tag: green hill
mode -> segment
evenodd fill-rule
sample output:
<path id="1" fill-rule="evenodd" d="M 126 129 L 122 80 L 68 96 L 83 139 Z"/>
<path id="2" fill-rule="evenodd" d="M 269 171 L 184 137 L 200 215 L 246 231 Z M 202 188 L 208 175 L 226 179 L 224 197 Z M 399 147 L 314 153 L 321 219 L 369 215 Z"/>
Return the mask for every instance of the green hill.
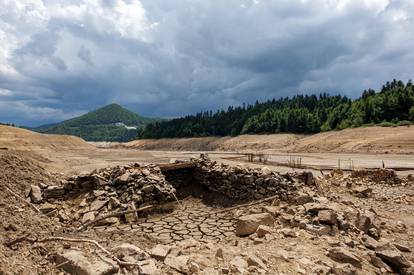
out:
<path id="1" fill-rule="evenodd" d="M 31 129 L 34 131 L 51 134 L 61 134 L 78 136 L 88 141 L 130 141 L 137 137 L 138 130 L 142 127 L 153 122 L 159 121 L 160 119 L 142 117 L 135 113 L 124 108 L 117 104 L 111 104 L 90 112 L 84 115 L 67 120 L 59 123 L 44 125 Z"/>

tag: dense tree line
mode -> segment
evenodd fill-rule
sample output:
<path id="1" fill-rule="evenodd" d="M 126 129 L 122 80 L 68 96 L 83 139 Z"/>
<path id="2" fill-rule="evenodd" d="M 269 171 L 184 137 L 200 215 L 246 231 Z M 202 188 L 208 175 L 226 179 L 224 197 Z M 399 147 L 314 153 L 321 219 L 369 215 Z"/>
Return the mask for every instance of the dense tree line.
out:
<path id="1" fill-rule="evenodd" d="M 161 138 L 217 136 L 248 134 L 281 133 L 285 132 L 296 133 L 311 133 L 355 127 L 370 124 L 381 124 L 385 126 L 395 124 L 403 125 L 414 121 L 414 88 L 411 79 L 406 85 L 401 81 L 394 80 L 387 83 L 377 92 L 371 89 L 363 91 L 360 98 L 352 100 L 344 96 L 324 94 L 316 95 L 298 95 L 291 98 L 285 98 L 275 99 L 260 103 L 235 107 L 231 106 L 226 110 L 201 112 L 197 114 L 171 120 L 152 123 L 141 129 L 139 134 L 139 138 Z"/>

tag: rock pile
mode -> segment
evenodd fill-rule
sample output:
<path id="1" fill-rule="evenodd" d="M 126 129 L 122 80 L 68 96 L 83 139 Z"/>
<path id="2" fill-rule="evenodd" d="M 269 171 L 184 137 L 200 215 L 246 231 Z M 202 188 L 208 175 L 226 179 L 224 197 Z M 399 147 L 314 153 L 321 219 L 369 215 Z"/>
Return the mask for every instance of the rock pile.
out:
<path id="1" fill-rule="evenodd" d="M 194 172 L 194 179 L 201 184 L 208 187 L 209 190 L 222 194 L 228 197 L 239 201 L 258 200 L 278 194 L 282 200 L 287 200 L 291 192 L 294 188 L 291 181 L 283 177 L 278 173 L 271 171 L 265 167 L 261 169 L 247 168 L 236 166 L 231 166 L 223 164 L 218 164 L 205 158 L 197 159 L 197 167 Z"/>
<path id="2" fill-rule="evenodd" d="M 392 185 L 401 183 L 401 180 L 397 175 L 394 170 L 388 169 L 377 169 L 373 170 L 357 170 L 352 172 L 351 174 L 351 178 L 365 179 L 375 183 L 388 184 Z"/>
<path id="3" fill-rule="evenodd" d="M 158 167 L 154 165 L 141 166 L 138 164 L 127 166 L 119 166 L 111 168 L 104 168 L 85 175 L 73 176 L 64 181 L 62 186 L 48 186 L 42 190 L 43 199 L 60 198 L 80 195 L 82 199 L 78 206 L 78 211 L 72 216 L 84 223 L 93 220 L 97 217 L 114 211 L 133 210 L 151 204 L 157 204 L 173 200 L 176 192 L 173 186 L 168 183 Z M 128 222 L 133 221 L 137 218 L 137 214 L 133 213 L 124 215 L 124 220 Z M 117 218 L 112 218 L 103 222 L 114 223 L 118 222 Z M 33 194 L 36 189 L 32 189 Z"/>

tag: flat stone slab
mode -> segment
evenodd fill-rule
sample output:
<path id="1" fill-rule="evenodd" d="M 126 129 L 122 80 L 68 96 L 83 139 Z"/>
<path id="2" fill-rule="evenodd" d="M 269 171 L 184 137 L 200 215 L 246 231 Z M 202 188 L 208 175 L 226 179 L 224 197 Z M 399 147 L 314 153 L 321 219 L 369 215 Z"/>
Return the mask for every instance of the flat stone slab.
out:
<path id="1" fill-rule="evenodd" d="M 57 265 L 62 264 L 61 269 L 70 274 L 81 275 L 107 275 L 114 274 L 118 272 L 118 268 L 116 263 L 110 259 L 105 259 L 105 261 L 97 258 L 87 257 L 87 255 L 81 251 L 76 250 L 72 249 L 67 249 L 60 252 L 55 255 L 55 261 Z"/>

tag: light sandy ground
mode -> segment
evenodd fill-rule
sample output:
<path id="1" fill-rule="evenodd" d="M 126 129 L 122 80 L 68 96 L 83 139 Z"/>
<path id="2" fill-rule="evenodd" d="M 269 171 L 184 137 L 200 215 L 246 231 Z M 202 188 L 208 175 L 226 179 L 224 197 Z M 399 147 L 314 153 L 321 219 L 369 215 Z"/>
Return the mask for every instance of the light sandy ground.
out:
<path id="1" fill-rule="evenodd" d="M 200 151 L 171 151 L 176 148 L 160 151 L 138 150 L 134 147 L 102 148 L 97 148 L 77 137 L 39 134 L 22 129 L 4 126 L 0 126 L 0 148 L 3 147 L 33 153 L 35 158 L 39 158 L 44 163 L 64 173 L 88 171 L 98 168 L 135 162 L 150 163 L 165 163 L 173 159 L 188 159 L 199 155 Z M 414 154 L 398 154 L 392 153 L 388 154 L 358 153 L 334 153 L 330 152 L 308 153 L 291 153 L 281 152 L 275 153 L 276 149 L 265 151 L 271 154 L 267 164 L 248 163 L 245 156 L 237 154 L 236 150 L 230 151 L 207 151 L 214 160 L 232 164 L 256 165 L 261 166 L 265 165 L 271 168 L 286 172 L 297 170 L 285 166 L 291 158 L 297 160 L 301 158 L 302 167 L 315 170 L 338 168 L 338 160 L 341 160 L 341 169 L 347 169 L 353 164 L 354 169 L 369 168 L 377 168 L 382 167 L 382 162 L 388 168 L 396 168 L 400 174 L 405 175 L 414 172 Z M 262 138 L 270 141 L 264 145 L 269 147 L 271 139 L 280 141 L 284 144 L 291 144 L 295 139 L 295 135 L 272 135 L 268 136 L 245 136 L 234 138 L 221 138 L 225 143 L 228 149 L 232 148 L 229 144 L 235 144 L 235 139 L 240 139 L 239 146 L 246 148 L 254 148 Z M 399 143 L 404 152 L 409 152 L 414 144 L 409 142 L 414 136 L 414 127 L 400 127 L 391 129 L 398 131 L 397 136 L 402 136 Z M 350 130 L 343 131 L 340 135 L 357 136 L 362 138 L 360 133 L 369 129 L 372 133 L 383 129 L 386 133 L 381 136 L 386 140 L 397 139 L 389 132 L 390 128 L 371 127 L 371 128 L 352 129 L 355 133 Z M 333 140 L 340 132 L 320 134 L 328 140 Z M 315 140 L 315 137 L 307 137 L 302 139 L 310 143 L 309 139 Z M 145 143 L 145 141 L 136 141 L 135 143 Z M 403 139 L 407 142 L 402 143 Z"/>
<path id="2" fill-rule="evenodd" d="M 325 152 L 345 153 L 386 153 L 407 154 L 414 153 L 414 126 L 403 126 L 399 127 L 370 127 L 350 129 L 339 131 L 334 131 L 312 135 L 279 134 L 267 135 L 244 135 L 236 137 L 215 137 L 174 139 L 144 140 L 133 141 L 125 144 L 117 144 L 118 147 L 132 148 L 146 150 L 176 150 L 199 151 L 211 151 L 215 150 L 224 151 L 254 151 L 277 152 L 316 153 L 314 152 L 327 153 Z"/>

